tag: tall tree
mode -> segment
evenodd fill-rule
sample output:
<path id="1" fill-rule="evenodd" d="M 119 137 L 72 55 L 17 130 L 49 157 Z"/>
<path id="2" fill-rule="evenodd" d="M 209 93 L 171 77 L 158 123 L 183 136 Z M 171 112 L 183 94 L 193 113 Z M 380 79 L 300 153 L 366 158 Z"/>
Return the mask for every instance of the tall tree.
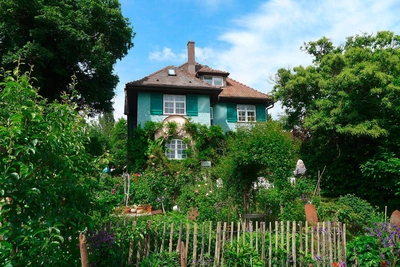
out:
<path id="1" fill-rule="evenodd" d="M 18 60 L 22 59 L 26 66 L 20 66 L 22 71 L 30 70 L 30 65 L 34 65 L 35 86 L 40 88 L 39 93 L 50 100 L 60 99 L 63 91 L 70 93 L 68 85 L 71 81 L 71 77 L 75 77 L 78 83 L 75 89 L 79 92 L 77 103 L 81 106 L 90 106 L 94 112 L 112 111 L 112 100 L 115 95 L 114 91 L 118 81 L 118 76 L 113 73 L 113 67 L 117 59 L 123 58 L 133 46 L 132 39 L 135 35 L 128 19 L 122 16 L 119 0 L 61 0 L 57 1 L 43 0 L 1 0 L 0 5 L 0 65 L 6 69 L 14 69 Z"/>
<path id="2" fill-rule="evenodd" d="M 300 66 L 291 69 L 280 69 L 277 74 L 273 94 L 276 100 L 280 100 L 285 108 L 289 125 L 294 129 L 301 129 L 302 133 L 307 133 L 309 140 L 302 145 L 302 158 L 308 161 L 308 169 L 311 173 L 326 167 L 323 182 L 324 191 L 330 195 L 336 196 L 355 192 L 361 197 L 379 204 L 395 203 L 398 199 L 395 195 L 398 190 L 393 190 L 400 177 L 396 170 L 400 170 L 400 138 L 398 134 L 400 122 L 400 36 L 388 31 L 383 31 L 373 35 L 363 34 L 347 38 L 345 44 L 335 47 L 329 39 L 323 38 L 315 42 L 306 43 L 302 50 L 314 57 L 314 65 L 306 67 Z"/>

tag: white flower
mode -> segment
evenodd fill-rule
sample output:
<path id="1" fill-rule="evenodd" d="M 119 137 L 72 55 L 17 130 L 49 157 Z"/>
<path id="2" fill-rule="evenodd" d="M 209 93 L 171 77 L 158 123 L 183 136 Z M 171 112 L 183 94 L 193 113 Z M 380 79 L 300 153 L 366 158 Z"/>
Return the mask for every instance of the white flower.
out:
<path id="1" fill-rule="evenodd" d="M 210 194 L 206 193 L 206 197 L 207 196 Z"/>

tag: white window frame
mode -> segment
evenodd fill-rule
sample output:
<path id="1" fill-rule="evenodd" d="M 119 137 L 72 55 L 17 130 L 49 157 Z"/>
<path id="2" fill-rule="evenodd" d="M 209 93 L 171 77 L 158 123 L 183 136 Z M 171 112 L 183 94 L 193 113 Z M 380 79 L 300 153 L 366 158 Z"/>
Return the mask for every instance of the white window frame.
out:
<path id="1" fill-rule="evenodd" d="M 256 106 L 254 105 L 246 105 L 240 104 L 238 105 L 237 106 L 237 114 L 238 122 L 255 122 L 256 120 Z"/>
<path id="2" fill-rule="evenodd" d="M 212 85 L 217 86 L 224 86 L 224 81 L 223 77 L 219 76 L 204 75 L 203 77 L 203 81 L 204 81 Z M 219 80 L 220 82 L 220 83 L 218 82 Z"/>
<path id="3" fill-rule="evenodd" d="M 186 154 L 185 151 L 187 148 L 186 142 L 185 144 L 182 139 L 172 139 L 169 143 L 165 144 L 167 149 L 165 153 L 166 157 L 170 159 L 182 159 L 186 158 Z"/>
<path id="4" fill-rule="evenodd" d="M 186 115 L 186 96 L 184 95 L 170 95 L 164 94 L 163 97 L 163 114 L 173 115 L 177 114 L 178 115 Z"/>

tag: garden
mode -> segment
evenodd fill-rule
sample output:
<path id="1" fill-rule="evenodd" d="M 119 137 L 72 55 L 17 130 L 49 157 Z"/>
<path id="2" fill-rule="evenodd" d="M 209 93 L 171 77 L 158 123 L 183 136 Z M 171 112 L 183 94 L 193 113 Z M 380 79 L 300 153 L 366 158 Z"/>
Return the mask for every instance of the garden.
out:
<path id="1" fill-rule="evenodd" d="M 284 130 L 279 122 L 257 123 L 248 127 L 239 127 L 237 131 L 224 134 L 218 126 L 208 127 L 190 122 L 185 126 L 192 139 L 185 142 L 194 144 L 187 150 L 187 157 L 180 161 L 165 158 L 165 143 L 175 134 L 176 124 L 169 123 L 162 139 L 153 140 L 154 133 L 161 125 L 151 122 L 136 129 L 130 139 L 126 135 L 126 121 L 122 119 L 115 123 L 101 116 L 96 125 L 88 120 L 90 111 L 78 108 L 74 101 L 79 98 L 74 89 L 74 79 L 70 86 L 71 94 L 64 94 L 61 102 L 49 102 L 38 95 L 38 89 L 32 86 L 30 73 L 21 73 L 17 70 L 6 73 L 0 88 L 0 153 L 1 157 L 0 196 L 0 266 L 249 266 L 396 266 L 400 251 L 399 243 L 400 229 L 389 223 L 389 215 L 380 208 L 353 194 L 326 196 L 324 184 L 318 182 L 325 177 L 310 174 L 297 178 L 294 183 L 290 181 L 299 155 L 301 142 Z M 306 221 L 305 204 L 315 205 L 318 222 Z M 110 173 L 103 172 L 104 166 L 118 166 Z M 204 161 L 211 161 L 211 166 L 201 166 Z"/>

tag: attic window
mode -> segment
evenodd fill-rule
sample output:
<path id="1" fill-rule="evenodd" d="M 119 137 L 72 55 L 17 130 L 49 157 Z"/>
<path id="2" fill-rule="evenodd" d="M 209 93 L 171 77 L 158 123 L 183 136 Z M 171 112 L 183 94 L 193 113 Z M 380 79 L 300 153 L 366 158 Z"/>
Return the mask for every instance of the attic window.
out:
<path id="1" fill-rule="evenodd" d="M 176 76 L 175 69 L 168 69 L 168 75 L 171 76 Z"/>
<path id="2" fill-rule="evenodd" d="M 219 76 L 203 76 L 203 80 L 209 84 L 211 85 L 218 86 L 223 86 L 223 78 Z"/>

